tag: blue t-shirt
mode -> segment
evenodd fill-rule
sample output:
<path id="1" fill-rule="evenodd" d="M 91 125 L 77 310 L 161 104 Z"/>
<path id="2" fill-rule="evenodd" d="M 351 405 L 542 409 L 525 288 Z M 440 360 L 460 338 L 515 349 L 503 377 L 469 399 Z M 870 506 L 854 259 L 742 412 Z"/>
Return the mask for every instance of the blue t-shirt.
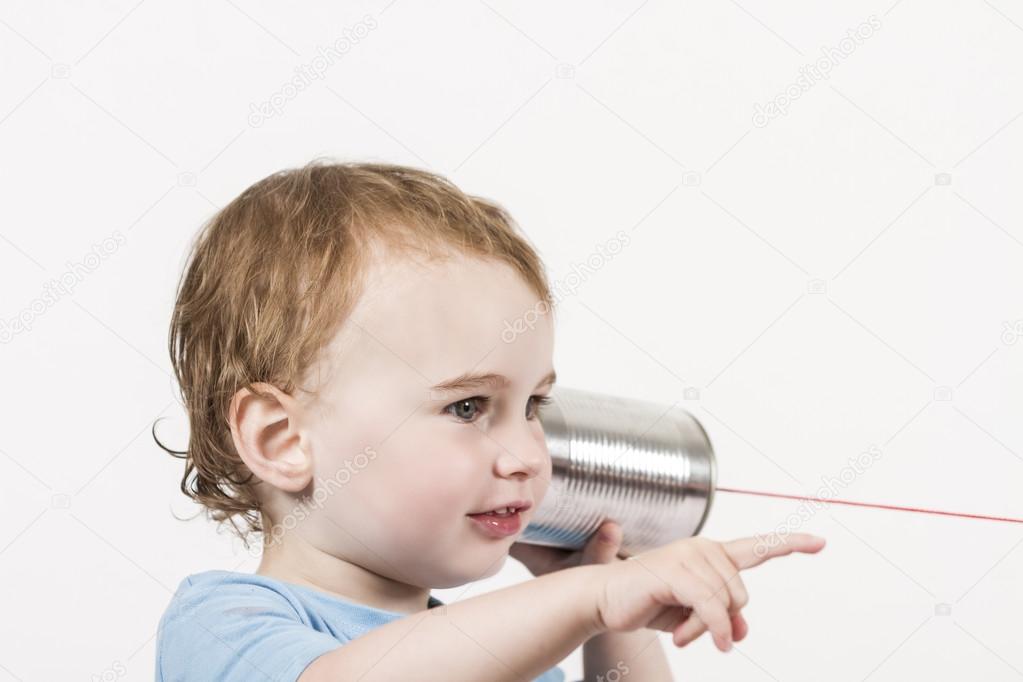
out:
<path id="1" fill-rule="evenodd" d="M 314 659 L 371 630 L 406 615 L 356 603 L 310 588 L 258 575 L 219 570 L 212 570 L 191 575 L 182 580 L 157 627 L 156 682 L 186 682 L 213 680 L 220 682 L 249 681 L 294 681 Z M 564 682 L 564 673 L 555 666 L 537 678 L 535 682 Z M 430 595 L 429 608 L 441 605 L 440 601 Z"/>

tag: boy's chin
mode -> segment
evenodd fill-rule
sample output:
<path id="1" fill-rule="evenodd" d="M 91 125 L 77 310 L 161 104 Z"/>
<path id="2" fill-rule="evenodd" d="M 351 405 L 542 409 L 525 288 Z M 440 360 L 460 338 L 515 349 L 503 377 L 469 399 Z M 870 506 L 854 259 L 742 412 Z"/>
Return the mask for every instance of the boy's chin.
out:
<path id="1" fill-rule="evenodd" d="M 507 546 L 495 554 L 486 555 L 481 554 L 471 557 L 463 557 L 462 561 L 455 565 L 448 566 L 449 570 L 440 582 L 444 584 L 432 584 L 431 587 L 438 589 L 457 587 L 494 576 L 503 568 L 508 557 Z"/>

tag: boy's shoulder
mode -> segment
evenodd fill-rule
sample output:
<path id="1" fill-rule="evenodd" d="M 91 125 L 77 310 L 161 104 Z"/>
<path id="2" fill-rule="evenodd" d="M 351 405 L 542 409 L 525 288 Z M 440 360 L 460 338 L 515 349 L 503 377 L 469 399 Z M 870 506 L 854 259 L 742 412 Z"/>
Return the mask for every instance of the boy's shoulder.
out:
<path id="1" fill-rule="evenodd" d="M 216 679 L 220 680 L 251 679 L 254 674 L 275 679 L 297 679 L 302 670 L 317 657 L 374 628 L 402 616 L 353 602 L 310 588 L 259 575 L 220 570 L 211 570 L 189 575 L 181 581 L 159 622 L 156 647 L 156 680 Z M 440 601 L 431 596 L 430 606 L 439 605 Z"/>
<path id="2" fill-rule="evenodd" d="M 366 619 L 389 620 L 402 615 L 361 604 L 305 586 L 286 582 L 263 575 L 222 570 L 209 570 L 186 576 L 179 584 L 160 622 L 203 614 L 212 615 L 220 613 L 224 607 L 230 608 L 229 613 L 261 613 L 261 608 L 273 605 L 279 610 L 292 610 L 294 616 L 314 628 L 330 624 L 317 622 L 323 619 L 332 622 L 338 617 L 348 616 L 357 620 Z M 431 594 L 428 607 L 440 606 L 444 603 Z"/>
<path id="3" fill-rule="evenodd" d="M 220 570 L 210 570 L 186 576 L 179 584 L 158 625 L 156 648 L 156 682 L 164 682 L 214 679 L 225 682 L 268 678 L 274 680 L 297 680 L 305 668 L 318 657 L 375 628 L 404 616 L 354 602 L 311 588 L 259 575 Z M 559 668 L 552 668 L 536 680 L 561 682 L 565 678 Z M 431 609 L 444 603 L 431 594 L 428 605 Z"/>

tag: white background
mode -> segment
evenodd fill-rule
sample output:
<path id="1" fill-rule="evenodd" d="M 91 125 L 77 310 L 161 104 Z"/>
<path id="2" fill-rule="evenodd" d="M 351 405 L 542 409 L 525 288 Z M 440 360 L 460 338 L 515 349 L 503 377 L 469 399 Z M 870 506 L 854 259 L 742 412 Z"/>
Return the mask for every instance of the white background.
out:
<path id="1" fill-rule="evenodd" d="M 1006 0 L 763 3 L 735 2 L 517 3 L 502 1 L 283 4 L 237 0 L 4 4 L 0 10 L 0 216 L 2 423 L 0 434 L 0 680 L 152 679 L 156 622 L 183 576 L 211 568 L 251 570 L 257 561 L 205 520 L 175 521 L 196 511 L 178 490 L 182 465 L 156 448 L 148 432 L 155 418 L 164 442 L 183 447 L 187 427 L 175 393 L 165 342 L 174 291 L 189 241 L 203 221 L 253 181 L 320 156 L 425 166 L 509 207 L 559 281 L 621 230 L 631 242 L 562 300 L 555 361 L 561 384 L 685 406 L 706 426 L 718 454 L 721 485 L 810 496 L 861 452 L 877 447 L 879 459 L 842 486 L 840 498 L 1021 517 L 1023 370 L 1023 192 L 1023 10 Z M 829 539 L 821 555 L 777 560 L 747 573 L 749 637 L 726 655 L 705 638 L 668 654 L 680 680 L 1022 679 L 1023 525 L 830 505 L 799 526 Z M 780 528 L 799 502 L 720 493 L 704 535 L 722 540 Z M 764 126 L 753 125 L 755 106 L 774 99 L 873 14 L 881 27 Z M 250 115 L 354 26 L 370 20 L 376 26 L 259 126 Z M 497 578 L 436 595 L 452 601 L 527 577 L 511 559 Z M 76 279 L 73 289 L 43 305 L 47 281 Z M 582 671 L 578 651 L 562 665 L 571 679 Z M 123 241 L 96 262 L 94 248 Z M 12 332 L 19 317 L 32 329 Z"/>

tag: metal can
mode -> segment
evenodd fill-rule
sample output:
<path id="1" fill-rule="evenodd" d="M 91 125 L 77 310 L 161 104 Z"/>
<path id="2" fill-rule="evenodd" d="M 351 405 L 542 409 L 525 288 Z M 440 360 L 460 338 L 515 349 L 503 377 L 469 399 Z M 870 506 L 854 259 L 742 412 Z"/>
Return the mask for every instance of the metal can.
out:
<path id="1" fill-rule="evenodd" d="M 551 401 L 538 412 L 552 461 L 552 477 L 548 491 L 519 540 L 526 543 L 579 550 L 606 518 L 622 524 L 624 552 L 632 554 L 698 534 L 707 519 L 716 485 L 716 462 L 710 441 L 703 427 L 690 413 L 678 407 L 558 386 L 551 391 Z"/>

